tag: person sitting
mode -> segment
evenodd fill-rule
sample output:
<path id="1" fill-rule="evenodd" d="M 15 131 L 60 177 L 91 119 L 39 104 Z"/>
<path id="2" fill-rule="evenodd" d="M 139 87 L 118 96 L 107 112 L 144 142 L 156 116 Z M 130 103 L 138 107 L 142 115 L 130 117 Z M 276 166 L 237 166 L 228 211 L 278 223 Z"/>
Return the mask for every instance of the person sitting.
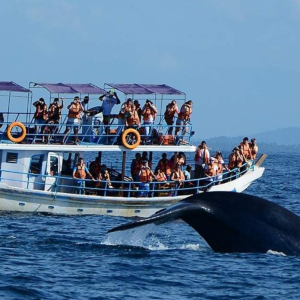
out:
<path id="1" fill-rule="evenodd" d="M 34 107 L 35 105 L 36 110 L 34 114 L 35 124 L 38 124 L 34 126 L 34 130 L 35 134 L 37 134 L 39 130 L 40 125 L 42 125 L 42 128 L 41 133 L 43 130 L 43 125 L 46 123 L 47 119 L 47 106 L 43 98 L 38 99 L 40 100 L 34 102 L 33 105 Z M 42 136 L 42 142 L 45 142 L 44 136 Z"/>
<path id="2" fill-rule="evenodd" d="M 140 193 L 139 194 L 140 197 L 147 197 L 150 189 L 150 182 L 152 182 L 152 178 L 156 178 L 154 174 L 148 165 L 148 161 L 144 160 L 141 161 L 142 164 L 141 169 L 139 173 L 139 181 L 140 179 L 139 189 Z"/>
<path id="3" fill-rule="evenodd" d="M 63 141 L 62 139 L 62 144 L 65 144 L 67 136 L 73 127 L 74 137 L 74 143 L 76 144 L 80 142 L 78 138 L 78 134 L 80 126 L 80 121 L 81 113 L 84 110 L 81 104 L 80 100 L 78 96 L 76 96 L 75 98 L 74 96 L 74 101 L 67 107 L 69 111 L 68 114 L 68 119 L 66 124 L 66 128 L 64 134 Z"/>
<path id="4" fill-rule="evenodd" d="M 158 112 L 157 108 L 154 105 L 148 98 L 142 110 L 143 122 L 144 127 L 145 131 L 145 136 L 147 137 L 152 134 L 152 129 L 151 127 L 153 126 L 155 118 Z M 148 142 L 148 141 L 145 137 L 143 140 L 144 143 Z"/>
<path id="5" fill-rule="evenodd" d="M 166 175 L 168 181 L 169 179 L 170 181 L 171 171 L 172 173 L 171 163 L 167 158 L 167 154 L 165 153 L 163 153 L 161 158 L 158 163 L 155 170 L 156 170 L 157 173 L 159 169 Z"/>
<path id="6" fill-rule="evenodd" d="M 258 147 L 256 143 L 256 139 L 254 138 L 252 138 L 250 144 L 249 142 L 250 151 L 251 153 L 252 159 L 256 159 L 258 151 Z"/>
<path id="7" fill-rule="evenodd" d="M 99 100 L 103 102 L 102 104 L 103 122 L 104 126 L 105 124 L 105 128 L 104 132 L 107 134 L 109 134 L 109 127 L 108 125 L 110 124 L 111 112 L 114 105 L 117 105 L 121 103 L 121 102 L 117 94 L 114 89 L 111 89 L 110 91 L 103 95 L 99 97 Z M 102 133 L 103 132 L 99 133 L 102 134 Z"/>
<path id="8" fill-rule="evenodd" d="M 73 177 L 76 188 L 75 190 L 75 194 L 85 194 L 85 180 L 88 175 L 93 181 L 94 179 L 92 175 L 84 163 L 84 161 L 82 157 L 80 157 L 79 156 L 77 165 L 74 167 L 73 172 Z"/>
<path id="9" fill-rule="evenodd" d="M 61 98 L 63 104 L 59 105 L 59 98 L 54 98 L 53 103 L 51 103 L 48 109 L 48 121 L 47 119 L 46 125 L 43 131 L 43 133 L 47 134 L 47 141 L 49 142 L 51 135 L 53 135 L 55 143 L 56 141 L 57 143 L 57 138 L 58 126 L 60 122 L 61 114 L 61 112 L 64 106 L 64 100 L 65 99 Z"/>
<path id="10" fill-rule="evenodd" d="M 175 100 L 172 100 L 168 105 L 167 103 L 166 109 L 164 115 L 165 120 L 168 126 L 169 126 L 168 131 L 168 135 L 172 135 L 174 120 L 175 113 L 176 114 L 180 113 L 179 112 L 177 104 Z"/>
<path id="11" fill-rule="evenodd" d="M 184 183 L 185 177 L 183 171 L 181 169 L 179 164 L 177 163 L 174 168 L 171 174 L 171 175 L 170 179 L 175 183 L 175 188 L 173 196 L 177 196 L 178 190 L 179 188 L 183 186 L 183 181 Z"/>
<path id="12" fill-rule="evenodd" d="M 180 131 L 182 135 L 183 136 L 186 132 L 186 128 L 191 116 L 192 112 L 192 108 L 193 104 L 192 100 L 190 100 L 185 103 L 182 106 L 178 115 L 178 117 L 176 123 L 175 135 L 179 135 Z"/>

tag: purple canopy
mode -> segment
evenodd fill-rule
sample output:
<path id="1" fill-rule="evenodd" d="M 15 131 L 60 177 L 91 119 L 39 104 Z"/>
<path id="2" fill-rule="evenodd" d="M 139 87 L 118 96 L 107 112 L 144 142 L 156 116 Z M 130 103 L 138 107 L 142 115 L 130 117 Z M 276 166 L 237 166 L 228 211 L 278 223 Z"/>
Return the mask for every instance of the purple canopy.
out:
<path id="1" fill-rule="evenodd" d="M 48 90 L 50 93 L 69 94 L 83 93 L 86 94 L 102 94 L 106 93 L 106 91 L 90 83 L 86 84 L 72 84 L 54 83 L 56 84 L 48 83 L 34 83 L 34 86 L 41 86 Z"/>
<path id="2" fill-rule="evenodd" d="M 0 81 L 0 91 L 4 91 L 19 92 L 23 92 L 27 93 L 31 91 L 27 89 L 11 81 L 12 82 L 4 82 Z"/>
<path id="3" fill-rule="evenodd" d="M 169 86 L 165 84 L 158 84 L 160 85 L 152 84 L 106 84 L 113 88 L 118 90 L 124 93 L 125 94 L 138 94 L 145 95 L 150 94 L 171 95 L 184 95 L 186 94 Z"/>

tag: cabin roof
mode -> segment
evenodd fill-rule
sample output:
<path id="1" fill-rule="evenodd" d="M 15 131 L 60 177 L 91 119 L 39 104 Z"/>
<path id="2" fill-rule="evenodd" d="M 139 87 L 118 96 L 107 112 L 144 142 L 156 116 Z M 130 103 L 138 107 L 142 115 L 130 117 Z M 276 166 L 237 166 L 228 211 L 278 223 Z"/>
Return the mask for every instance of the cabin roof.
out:
<path id="1" fill-rule="evenodd" d="M 42 86 L 46 89 L 51 93 L 66 94 L 75 94 L 79 93 L 88 94 L 103 94 L 107 92 L 103 89 L 91 83 L 80 84 L 64 83 L 34 83 L 34 87 Z"/>
<path id="2" fill-rule="evenodd" d="M 121 84 L 107 83 L 107 85 L 111 87 L 120 91 L 125 94 L 135 94 L 146 95 L 151 94 L 170 95 L 184 95 L 186 94 L 172 87 L 165 84 Z"/>
<path id="3" fill-rule="evenodd" d="M 10 81 L 11 82 L 5 81 L 0 81 L 0 91 L 18 92 L 22 92 L 27 93 L 31 91 L 19 85 L 14 82 Z"/>

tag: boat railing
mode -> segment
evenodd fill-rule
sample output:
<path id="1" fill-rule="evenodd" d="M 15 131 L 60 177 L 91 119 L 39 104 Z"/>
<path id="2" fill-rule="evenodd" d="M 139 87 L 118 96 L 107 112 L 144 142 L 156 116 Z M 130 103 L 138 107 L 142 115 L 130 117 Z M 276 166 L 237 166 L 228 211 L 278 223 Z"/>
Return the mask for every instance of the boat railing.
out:
<path id="1" fill-rule="evenodd" d="M 96 117 L 91 118 L 87 121 L 80 120 L 80 122 L 69 126 L 69 131 L 66 130 L 67 126 L 67 115 L 62 115 L 60 123 L 54 123 L 49 121 L 44 124 L 37 124 L 34 119 L 33 114 L 19 113 L 3 113 L 4 119 L 0 124 L 1 128 L 0 142 L 20 142 L 29 144 L 34 143 L 43 143 L 48 144 L 55 143 L 68 144 L 72 143 L 81 144 L 100 144 L 117 145 L 122 144 L 122 133 L 127 129 L 132 128 L 136 130 L 140 138 L 139 144 L 144 145 L 150 144 L 165 145 L 189 145 L 191 136 L 193 135 L 192 124 L 188 121 L 184 126 L 160 124 L 133 126 L 120 125 L 116 123 L 117 119 L 115 115 L 110 125 L 105 125 Z M 21 123 L 25 127 L 25 131 L 19 126 Z M 73 130 L 78 128 L 78 133 Z M 136 140 L 136 136 L 131 137 Z M 175 118 L 174 124 L 177 124 Z M 7 119 L 9 114 L 9 122 Z M 130 135 L 128 140 L 130 140 Z"/>
<path id="2" fill-rule="evenodd" d="M 123 197 L 142 197 L 144 191 L 140 190 L 141 182 L 112 180 L 110 181 L 102 180 L 100 181 L 88 179 L 74 179 L 70 176 L 60 175 L 46 175 L 29 173 L 25 173 L 1 169 L 1 182 L 12 187 L 16 186 L 16 182 L 24 188 L 30 190 L 44 190 L 55 194 L 59 192 L 62 193 L 69 193 L 104 196 Z M 197 179 L 185 180 L 180 184 L 173 181 L 155 181 L 149 182 L 147 193 L 148 197 L 171 196 L 195 194 L 208 191 L 213 186 L 229 182 L 235 180 L 251 170 L 255 169 L 255 164 L 249 165 L 247 163 L 240 168 L 233 169 L 222 173 L 222 176 L 218 175 L 212 177 L 198 178 Z"/>

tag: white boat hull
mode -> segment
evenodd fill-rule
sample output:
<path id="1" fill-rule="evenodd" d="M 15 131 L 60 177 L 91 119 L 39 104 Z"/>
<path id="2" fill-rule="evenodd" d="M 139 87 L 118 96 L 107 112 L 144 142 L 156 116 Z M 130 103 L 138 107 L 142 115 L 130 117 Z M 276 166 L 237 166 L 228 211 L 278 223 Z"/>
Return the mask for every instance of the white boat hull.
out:
<path id="1" fill-rule="evenodd" d="M 123 197 L 100 196 L 76 195 L 68 193 L 56 193 L 44 191 L 32 190 L 13 187 L 4 184 L 0 184 L 0 211 L 31 212 L 56 214 L 71 215 L 106 215 L 128 217 L 148 217 L 159 210 L 167 207 L 189 196 L 189 195 L 158 197 L 151 198 Z M 226 191 L 243 192 L 254 181 L 261 177 L 264 171 L 264 167 L 256 167 L 252 170 L 249 170 L 246 174 L 232 181 L 211 187 L 209 192 L 220 191 Z"/>

